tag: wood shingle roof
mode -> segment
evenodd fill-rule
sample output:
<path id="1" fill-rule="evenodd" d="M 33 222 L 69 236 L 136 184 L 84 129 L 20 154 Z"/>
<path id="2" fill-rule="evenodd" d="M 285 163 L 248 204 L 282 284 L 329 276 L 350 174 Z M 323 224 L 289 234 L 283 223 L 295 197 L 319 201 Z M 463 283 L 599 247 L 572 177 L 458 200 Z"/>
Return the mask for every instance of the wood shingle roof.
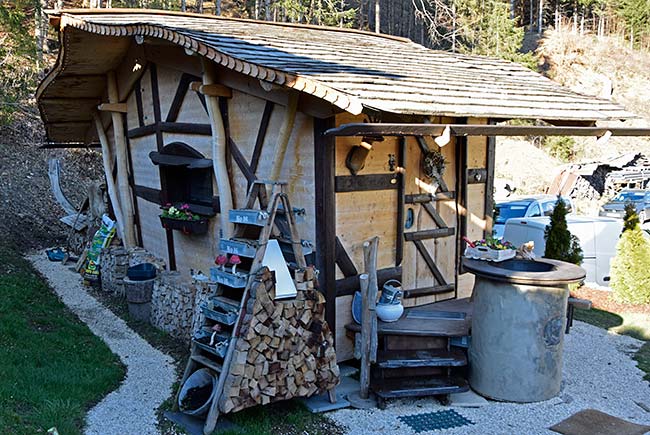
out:
<path id="1" fill-rule="evenodd" d="M 296 89 L 323 99 L 348 112 L 358 114 L 365 108 L 401 114 L 460 117 L 515 118 L 582 121 L 589 120 L 625 119 L 635 116 L 613 102 L 576 93 L 520 65 L 498 59 L 430 50 L 409 40 L 364 32 L 313 26 L 293 25 L 199 15 L 135 10 L 119 10 L 105 9 L 100 11 L 78 10 L 60 12 L 60 29 L 64 32 L 74 29 L 98 35 L 123 37 L 139 35 L 166 40 L 211 59 L 228 68 L 271 83 Z M 39 93 L 47 86 L 47 78 Z"/>

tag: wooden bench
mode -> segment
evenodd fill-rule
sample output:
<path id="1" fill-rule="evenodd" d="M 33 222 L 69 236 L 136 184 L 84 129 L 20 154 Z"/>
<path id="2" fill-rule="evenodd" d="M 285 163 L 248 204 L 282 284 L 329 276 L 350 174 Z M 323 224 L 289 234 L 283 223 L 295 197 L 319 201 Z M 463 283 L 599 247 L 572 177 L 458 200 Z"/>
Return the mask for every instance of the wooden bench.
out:
<path id="1" fill-rule="evenodd" d="M 573 323 L 574 312 L 575 308 L 588 310 L 592 308 L 592 302 L 588 300 L 578 298 L 570 297 L 568 298 L 567 313 L 567 321 L 565 333 L 568 334 Z"/>

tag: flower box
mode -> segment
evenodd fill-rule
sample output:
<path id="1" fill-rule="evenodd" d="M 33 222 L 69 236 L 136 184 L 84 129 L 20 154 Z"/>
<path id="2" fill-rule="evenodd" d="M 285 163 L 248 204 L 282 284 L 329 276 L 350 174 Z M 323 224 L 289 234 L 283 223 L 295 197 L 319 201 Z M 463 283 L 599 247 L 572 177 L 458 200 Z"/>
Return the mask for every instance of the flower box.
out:
<path id="1" fill-rule="evenodd" d="M 208 230 L 208 218 L 203 218 L 196 220 L 189 220 L 175 219 L 167 217 L 160 216 L 161 223 L 163 228 L 167 229 L 178 230 L 186 234 L 192 234 L 199 235 L 206 234 Z"/>
<path id="2" fill-rule="evenodd" d="M 481 246 L 473 247 L 467 246 L 464 253 L 465 257 L 474 259 L 490 261 L 499 262 L 514 258 L 516 254 L 516 250 L 512 249 L 506 249 L 498 250 L 490 248 L 485 246 Z"/>

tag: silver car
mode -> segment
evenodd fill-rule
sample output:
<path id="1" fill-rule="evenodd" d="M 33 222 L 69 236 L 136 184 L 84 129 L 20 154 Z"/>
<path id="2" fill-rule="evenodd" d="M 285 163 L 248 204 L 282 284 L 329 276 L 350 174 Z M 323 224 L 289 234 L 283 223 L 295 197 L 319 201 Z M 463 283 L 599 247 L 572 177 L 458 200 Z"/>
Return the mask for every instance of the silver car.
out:
<path id="1" fill-rule="evenodd" d="M 599 216 L 604 216 L 624 219 L 625 211 L 625 205 L 628 203 L 634 203 L 640 222 L 643 223 L 650 218 L 650 191 L 641 189 L 624 189 L 614 196 L 609 202 L 602 206 L 601 210 L 599 212 Z"/>
<path id="2" fill-rule="evenodd" d="M 506 201 L 497 202 L 495 206 L 496 210 L 493 228 L 493 237 L 498 239 L 502 238 L 506 221 L 511 218 L 550 216 L 552 213 L 557 201 L 557 196 L 553 195 L 530 195 L 532 196 L 520 197 Z M 573 213 L 573 205 L 570 199 L 562 197 L 562 199 L 566 205 L 569 213 Z"/>

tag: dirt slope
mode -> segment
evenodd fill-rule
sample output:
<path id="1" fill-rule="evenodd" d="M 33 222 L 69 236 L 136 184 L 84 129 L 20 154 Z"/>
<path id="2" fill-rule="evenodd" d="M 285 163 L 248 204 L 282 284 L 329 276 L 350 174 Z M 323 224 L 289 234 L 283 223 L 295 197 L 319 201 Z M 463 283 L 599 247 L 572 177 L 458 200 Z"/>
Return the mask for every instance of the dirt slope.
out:
<path id="1" fill-rule="evenodd" d="M 66 196 L 75 205 L 80 204 L 85 197 L 85 191 L 90 182 L 102 179 L 101 162 L 101 155 L 95 151 L 83 150 L 68 151 L 62 150 L 42 150 L 38 148 L 44 139 L 41 120 L 32 115 L 21 115 L 10 125 L 0 127 L 0 237 L 22 250 L 60 244 L 65 242 L 69 228 L 57 220 L 65 214 L 52 195 L 48 175 L 48 159 L 55 157 L 61 158 L 62 174 L 62 187 Z"/>

